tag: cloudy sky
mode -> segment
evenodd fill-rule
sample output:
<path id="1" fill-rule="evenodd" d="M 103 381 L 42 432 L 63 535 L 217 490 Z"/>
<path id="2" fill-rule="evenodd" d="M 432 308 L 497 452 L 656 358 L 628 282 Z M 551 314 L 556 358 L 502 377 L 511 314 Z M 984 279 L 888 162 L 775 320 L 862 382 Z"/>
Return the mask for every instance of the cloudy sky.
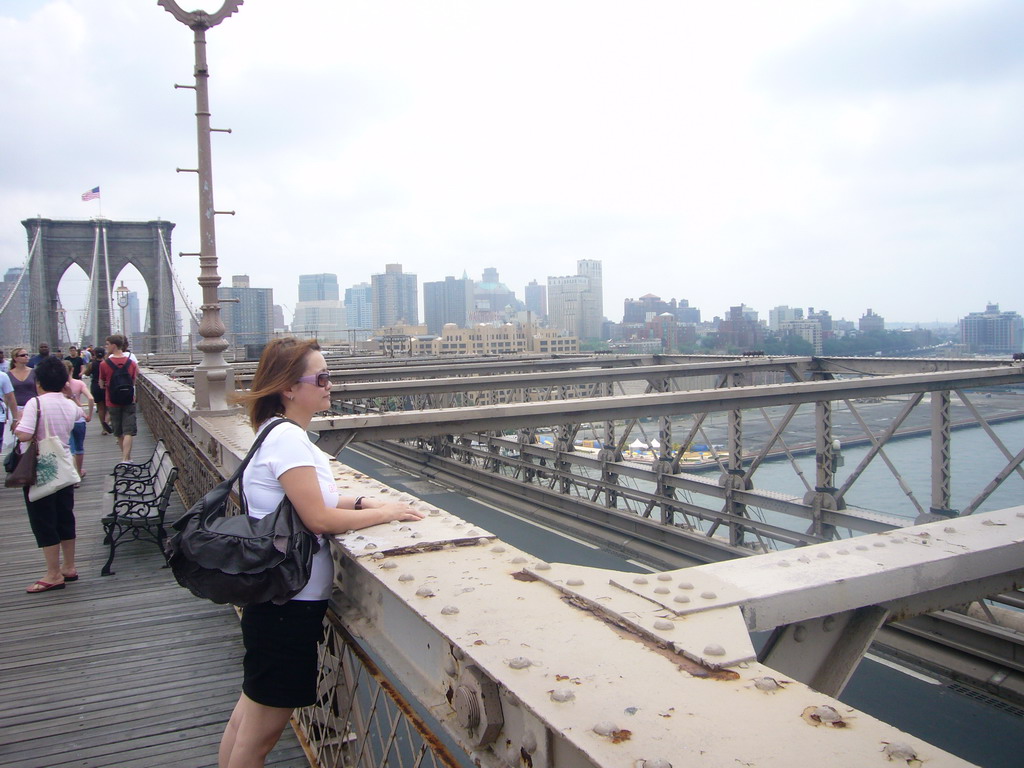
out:
<path id="1" fill-rule="evenodd" d="M 239 12 L 208 33 L 213 125 L 234 133 L 213 135 L 216 208 L 238 213 L 216 220 L 221 276 L 248 273 L 254 286 L 274 287 L 275 302 L 294 308 L 299 273 L 336 272 L 343 287 L 362 281 L 396 261 L 424 282 L 495 268 L 520 297 L 529 280 L 574 273 L 579 258 L 603 260 L 606 316 L 621 321 L 623 299 L 649 293 L 688 300 L 709 319 L 742 302 L 766 315 L 774 305 L 813 306 L 853 320 L 870 307 L 891 321 L 951 321 L 992 302 L 1024 313 L 1021 295 L 1024 193 L 1024 4 L 1018 0 L 735 0 L 723 4 L 696 0 L 433 0 L 247 0 Z M 102 188 L 102 215 L 113 219 L 174 221 L 174 251 L 198 251 L 197 179 L 174 168 L 195 166 L 194 92 L 172 86 L 192 83 L 192 33 L 152 0 L 5 0 L 0 7 L 0 153 L 0 269 L 21 265 L 27 254 L 25 217 L 85 219 L 100 214 L 99 204 L 79 199 L 92 186 Z M 85 275 L 72 269 L 60 286 L 65 305 L 84 301 Z M 196 285 L 197 261 L 183 256 L 175 266 L 188 285 Z M 217 9 L 220 0 L 186 0 L 183 7 Z M 128 271 L 128 286 L 142 290 L 142 279 Z"/>

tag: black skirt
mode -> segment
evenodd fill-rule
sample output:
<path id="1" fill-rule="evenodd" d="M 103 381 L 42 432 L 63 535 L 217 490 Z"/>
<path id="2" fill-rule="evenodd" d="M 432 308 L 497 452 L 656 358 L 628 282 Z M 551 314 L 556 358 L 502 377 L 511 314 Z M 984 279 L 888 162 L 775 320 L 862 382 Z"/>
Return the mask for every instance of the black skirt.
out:
<path id="1" fill-rule="evenodd" d="M 245 653 L 243 663 L 244 677 L 242 690 L 248 698 L 265 706 L 284 708 L 299 708 L 315 704 L 318 673 L 318 644 L 323 635 L 323 623 L 328 601 L 303 601 L 293 600 L 283 605 L 267 603 L 244 607 L 241 624 Z"/>

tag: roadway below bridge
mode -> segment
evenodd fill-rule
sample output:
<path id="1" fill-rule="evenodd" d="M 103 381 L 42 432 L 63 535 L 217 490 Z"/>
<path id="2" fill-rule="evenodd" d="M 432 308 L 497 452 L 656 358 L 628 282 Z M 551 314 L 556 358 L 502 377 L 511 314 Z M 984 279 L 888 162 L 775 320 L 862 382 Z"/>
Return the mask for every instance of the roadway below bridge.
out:
<path id="1" fill-rule="evenodd" d="M 934 670 L 936 665 L 923 664 L 911 653 L 899 652 L 893 631 L 887 629 L 858 668 L 840 700 L 977 764 L 993 768 L 1006 768 L 1020 765 L 1020 755 L 1024 753 L 1024 707 L 996 698 Z M 458 492 L 443 484 L 370 456 L 371 446 L 346 449 L 338 459 L 357 470 L 441 508 L 473 524 L 480 525 L 507 542 L 544 560 L 632 572 L 649 572 L 658 570 L 641 550 L 630 555 L 626 547 L 570 532 L 551 519 L 538 519 L 530 508 L 512 499 L 498 499 L 495 495 Z M 685 564 L 682 558 L 674 567 Z"/>

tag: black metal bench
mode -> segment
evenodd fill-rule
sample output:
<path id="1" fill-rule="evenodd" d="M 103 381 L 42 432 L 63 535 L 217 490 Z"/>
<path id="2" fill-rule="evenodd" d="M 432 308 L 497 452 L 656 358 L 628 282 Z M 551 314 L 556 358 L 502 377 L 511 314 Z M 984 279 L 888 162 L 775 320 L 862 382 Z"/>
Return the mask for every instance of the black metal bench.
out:
<path id="1" fill-rule="evenodd" d="M 111 474 L 115 480 L 126 479 L 151 480 L 157 472 L 161 463 L 168 452 L 164 440 L 158 440 L 149 459 L 143 463 L 121 462 L 115 465 Z"/>
<path id="2" fill-rule="evenodd" d="M 113 497 L 111 512 L 102 518 L 104 541 L 109 547 L 109 556 L 101 571 L 102 576 L 112 575 L 111 566 L 118 546 L 128 541 L 146 541 L 154 543 L 163 555 L 163 545 L 167 536 L 164 526 L 164 519 L 178 471 L 173 465 L 170 455 L 164 450 L 157 464 L 151 464 L 152 472 L 148 478 L 117 476 L 115 468 L 111 493 Z"/>

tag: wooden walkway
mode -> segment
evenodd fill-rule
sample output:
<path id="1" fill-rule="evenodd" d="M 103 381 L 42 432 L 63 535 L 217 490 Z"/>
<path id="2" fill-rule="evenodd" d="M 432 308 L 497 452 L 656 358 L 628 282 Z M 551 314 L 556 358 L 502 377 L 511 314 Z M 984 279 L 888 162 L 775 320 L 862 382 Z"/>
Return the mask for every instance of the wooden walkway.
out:
<path id="1" fill-rule="evenodd" d="M 114 436 L 103 436 L 97 420 L 88 425 L 85 466 L 87 475 L 76 494 L 78 580 L 62 590 L 27 595 L 25 589 L 46 571 L 29 528 L 21 490 L 0 487 L 0 717 L 0 764 L 6 768 L 137 768 L 141 766 L 216 767 L 219 738 L 240 691 L 242 646 L 235 611 L 198 599 L 177 585 L 154 545 L 136 541 L 119 547 L 110 578 L 98 575 L 106 557 L 100 521 L 109 498 L 104 492 L 105 476 L 120 458 Z M 308 762 L 290 727 L 266 763 L 277 768 L 307 768 Z M 142 461 L 152 450 L 154 439 L 143 422 L 132 455 Z M 167 519 L 174 520 L 183 510 L 176 493 Z"/>

